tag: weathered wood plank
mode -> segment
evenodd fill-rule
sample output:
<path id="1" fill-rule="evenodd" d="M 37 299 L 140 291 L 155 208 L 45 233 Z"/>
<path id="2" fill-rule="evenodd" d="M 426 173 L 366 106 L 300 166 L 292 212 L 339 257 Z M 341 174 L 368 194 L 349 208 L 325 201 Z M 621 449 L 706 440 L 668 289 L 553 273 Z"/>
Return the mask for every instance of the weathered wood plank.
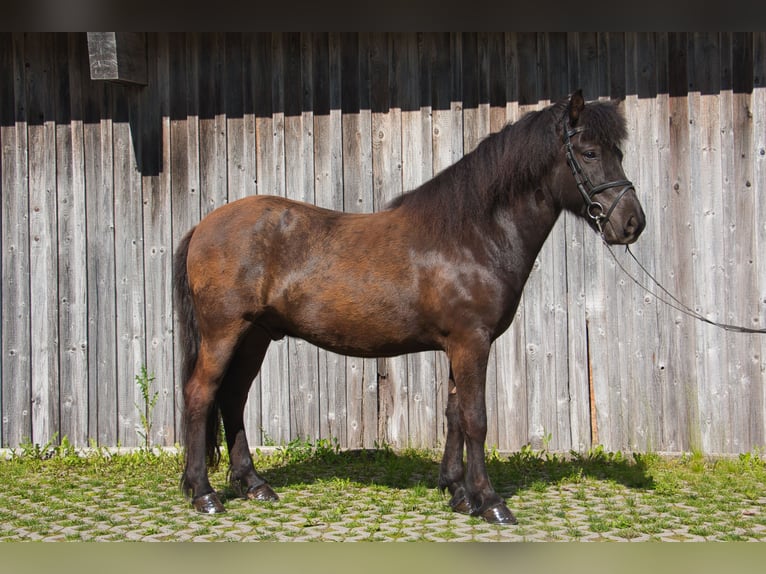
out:
<path id="1" fill-rule="evenodd" d="M 197 60 L 199 66 L 197 79 L 198 95 L 197 108 L 199 116 L 199 179 L 200 177 L 201 218 L 229 201 L 227 158 L 227 125 L 225 109 L 227 83 L 224 79 L 224 67 L 226 62 L 225 35 L 221 33 L 200 34 L 199 41 L 199 50 L 192 54 Z M 236 91 L 236 86 L 230 86 L 229 91 Z M 234 66 L 228 65 L 230 71 Z"/>
<path id="2" fill-rule="evenodd" d="M 433 167 L 431 132 L 431 106 L 421 97 L 424 91 L 430 95 L 430 63 L 423 45 L 423 35 L 408 34 L 396 39 L 395 43 L 398 55 L 397 84 L 399 91 L 397 97 L 402 108 L 402 185 L 404 190 L 414 189 L 432 177 Z M 408 355 L 408 390 L 409 436 L 406 444 L 419 447 L 436 443 L 436 390 L 435 353 L 428 352 Z"/>
<path id="3" fill-rule="evenodd" d="M 142 112 L 139 126 L 143 137 L 138 138 L 142 146 L 161 145 L 160 169 L 158 175 L 149 170 L 141 175 L 143 198 L 143 217 L 146 323 L 146 366 L 148 375 L 154 378 L 148 389 L 150 402 L 157 393 L 156 404 L 152 407 L 140 399 L 139 404 L 150 426 L 148 439 L 149 445 L 172 446 L 176 441 L 173 348 L 172 263 L 172 214 L 170 118 L 169 111 L 169 60 L 167 36 L 151 35 L 148 43 L 149 63 L 148 75 L 150 87 L 141 92 L 139 105 Z M 159 134 L 160 142 L 153 141 L 144 134 Z M 137 156 L 142 157 L 147 152 L 140 150 Z"/>
<path id="4" fill-rule="evenodd" d="M 395 80 L 390 60 L 394 39 L 385 34 L 376 33 L 370 35 L 370 76 L 371 86 L 373 189 L 375 211 L 381 210 L 391 200 L 402 193 L 402 159 L 401 110 L 392 99 L 391 85 Z M 379 407 L 378 426 L 378 437 L 382 444 L 405 444 L 409 437 L 407 403 L 407 366 L 406 357 L 378 360 L 378 403 Z"/>
<path id="5" fill-rule="evenodd" d="M 271 77 L 266 80 L 259 76 L 263 67 L 258 62 L 265 56 L 269 56 L 270 50 L 264 55 L 259 52 L 263 43 L 268 43 L 270 49 L 270 36 L 266 34 L 244 34 L 242 40 L 242 53 L 243 67 L 243 76 L 244 150 L 243 168 L 246 180 L 245 195 L 255 195 L 259 190 L 259 166 L 260 133 L 259 128 L 263 113 L 259 100 L 264 91 L 271 92 Z M 245 408 L 244 421 L 249 443 L 253 445 L 263 445 L 262 432 L 263 427 L 262 420 L 263 415 L 262 394 L 262 378 L 259 371 L 252 383 Z M 265 91 L 261 85 L 262 81 L 265 85 Z M 269 142 L 274 138 L 269 134 Z M 231 131 L 231 125 L 227 129 Z"/>
<path id="6" fill-rule="evenodd" d="M 291 33 L 284 36 L 285 136 L 286 196 L 291 199 L 311 203 L 315 201 L 314 183 L 313 120 L 311 101 L 313 96 L 312 57 L 308 34 Z M 319 408 L 318 351 L 316 347 L 300 339 L 288 339 L 288 348 L 290 363 L 289 379 L 290 391 L 290 438 L 319 439 Z"/>
<path id="7" fill-rule="evenodd" d="M 173 253 L 185 234 L 200 220 L 199 127 L 199 113 L 197 83 L 199 68 L 197 56 L 199 49 L 199 37 L 195 34 L 168 34 L 168 68 L 169 152 L 170 190 L 172 210 L 171 217 Z M 181 350 L 179 337 L 174 337 L 174 393 L 176 406 L 175 417 L 175 434 L 183 442 L 182 414 L 183 402 L 181 372 Z M 178 325 L 174 322 L 174 333 L 178 333 Z"/>
<path id="8" fill-rule="evenodd" d="M 340 80 L 340 54 L 337 34 L 315 33 L 309 37 L 313 60 L 312 74 L 313 92 L 313 124 L 314 146 L 313 150 L 315 203 L 325 208 L 342 211 L 344 206 L 343 191 L 343 161 Z M 337 439 L 340 444 L 347 444 L 346 358 L 319 348 L 318 353 L 318 376 L 319 436 L 329 439 Z"/>
<path id="9" fill-rule="evenodd" d="M 559 407 L 558 426 L 553 448 L 585 450 L 591 445 L 590 405 L 585 297 L 583 234 L 589 232 L 575 216 L 566 211 L 554 230 L 554 235 L 551 240 L 554 250 L 552 270 L 557 283 L 554 318 L 555 323 L 556 391 L 556 402 Z M 543 94 L 547 96 L 546 103 L 558 101 L 570 92 L 569 81 L 570 74 L 567 49 L 568 42 L 566 33 L 547 33 L 541 41 L 544 56 L 540 57 L 546 75 Z M 602 65 L 603 56 L 600 52 L 599 65 Z"/>
<path id="10" fill-rule="evenodd" d="M 722 206 L 721 187 L 721 154 L 720 119 L 717 99 L 711 93 L 718 85 L 720 77 L 720 58 L 716 41 L 712 34 L 695 33 L 689 35 L 689 105 L 691 165 L 690 184 L 696 199 L 693 211 L 695 273 L 697 277 L 694 308 L 713 321 L 723 320 L 722 308 L 723 294 L 720 287 L 726 284 L 720 266 L 723 261 L 721 223 Z M 726 361 L 723 339 L 715 328 L 706 325 L 697 330 L 697 353 L 700 358 L 698 376 L 701 428 L 703 449 L 708 452 L 726 452 L 731 443 L 730 418 L 726 408 L 726 385 L 721 370 Z"/>
<path id="11" fill-rule="evenodd" d="M 258 193 L 285 196 L 285 126 L 284 99 L 285 81 L 282 54 L 282 34 L 259 34 L 256 38 L 256 46 L 253 54 L 254 70 L 254 88 L 256 119 L 256 155 Z M 289 380 L 290 375 L 287 338 L 272 343 L 264 361 L 261 371 L 261 398 L 262 412 L 259 416 L 262 424 L 257 433 L 251 434 L 252 440 L 262 433 L 264 445 L 273 442 L 277 444 L 290 441 Z"/>
<path id="12" fill-rule="evenodd" d="M 140 443 L 137 430 L 141 428 L 138 407 L 142 401 L 135 379 L 145 365 L 146 323 L 145 309 L 142 204 L 141 174 L 138 170 L 131 129 L 138 129 L 138 111 L 134 95 L 119 91 L 113 91 L 114 116 L 113 129 L 115 242 L 117 352 L 117 414 L 119 443 L 124 446 L 136 446 Z"/>
<path id="13" fill-rule="evenodd" d="M 88 340 L 87 277 L 85 171 L 86 151 L 84 147 L 81 109 L 82 103 L 81 89 L 82 85 L 81 69 L 76 63 L 84 59 L 83 46 L 76 34 L 56 35 L 56 102 L 56 172 L 58 223 L 58 288 L 59 310 L 58 314 L 60 379 L 59 384 L 60 435 L 78 446 L 88 446 Z"/>
<path id="14" fill-rule="evenodd" d="M 146 33 L 124 32 L 88 32 L 87 36 L 90 65 L 90 76 L 92 80 L 107 80 L 119 83 L 147 85 L 147 64 Z"/>
<path id="15" fill-rule="evenodd" d="M 428 34 L 426 48 L 430 53 L 431 83 L 431 92 L 429 100 L 432 106 L 432 151 L 433 173 L 436 174 L 462 158 L 462 114 L 460 113 L 461 97 L 459 87 L 460 70 L 459 47 L 460 35 L 453 33 Z M 436 392 L 434 404 L 437 441 L 443 442 L 447 430 L 445 413 L 448 396 L 449 362 L 445 353 L 436 353 L 434 369 Z"/>
<path id="16" fill-rule="evenodd" d="M 496 398 L 498 418 L 498 429 L 497 448 L 505 450 L 516 450 L 528 443 L 528 409 L 525 352 L 524 302 L 523 297 L 510 328 L 495 343 L 495 367 L 497 382 Z M 517 33 L 507 33 L 505 37 L 506 93 L 509 101 L 506 105 L 506 118 L 510 121 L 516 121 L 523 115 L 518 102 L 519 84 L 521 80 L 520 67 L 526 65 L 528 61 L 520 62 L 520 45 Z"/>
<path id="17" fill-rule="evenodd" d="M 2 277 L 2 395 L 2 430 L 0 434 L 3 446 L 14 446 L 32 438 L 32 419 L 30 411 L 31 381 L 31 302 L 30 285 L 27 279 L 30 275 L 30 262 L 29 207 L 30 201 L 28 159 L 29 143 L 28 139 L 24 74 L 24 37 L 19 34 L 3 34 L 0 55 L 0 70 L 8 81 L 0 82 L 0 111 L 2 118 L 0 125 L 0 142 L 2 146 Z"/>
<path id="18" fill-rule="evenodd" d="M 757 327 L 758 301 L 751 295 L 757 292 L 756 265 L 757 254 L 756 249 L 757 221 L 753 219 L 756 198 L 753 194 L 753 161 L 751 144 L 753 137 L 753 116 L 750 109 L 753 65 L 752 40 L 746 42 L 744 33 L 721 33 L 720 38 L 722 77 L 722 89 L 718 95 L 721 113 L 723 218 L 724 236 L 723 259 L 726 295 L 724 306 L 726 323 Z M 760 392 L 753 394 L 753 385 L 757 387 L 761 377 L 759 361 L 753 357 L 752 349 L 758 346 L 760 336 L 726 333 L 725 338 L 728 354 L 729 407 L 731 411 L 733 442 L 732 449 L 743 453 L 763 435 L 763 421 L 759 416 Z"/>
<path id="19" fill-rule="evenodd" d="M 454 65 L 462 94 L 462 127 L 463 131 L 462 146 L 464 154 L 474 150 L 482 140 L 492 133 L 490 119 L 489 84 L 487 77 L 489 66 L 489 54 L 486 34 L 463 33 L 460 38 L 461 57 Z M 490 350 L 485 387 L 487 398 L 487 442 L 491 445 L 497 445 L 499 439 L 497 401 L 497 352 L 494 344 Z"/>
<path id="20" fill-rule="evenodd" d="M 668 39 L 669 137 L 670 159 L 668 164 L 670 181 L 667 195 L 667 215 L 659 222 L 662 244 L 674 246 L 666 259 L 665 273 L 668 289 L 673 293 L 691 296 L 694 292 L 696 280 L 693 263 L 694 250 L 693 243 L 692 212 L 695 195 L 691 186 L 690 146 L 689 135 L 689 108 L 686 93 L 688 84 L 687 61 L 687 39 L 685 33 L 670 34 Z M 663 401 L 677 417 L 677 434 L 666 427 L 664 445 L 674 445 L 673 451 L 702 450 L 696 382 L 698 364 L 695 354 L 688 351 L 695 348 L 697 322 L 678 311 L 673 311 L 670 315 L 673 327 L 672 331 L 666 332 L 670 344 L 668 352 L 673 359 L 664 364 L 668 383 L 663 386 Z M 663 362 L 658 366 L 662 370 Z"/>
<path id="21" fill-rule="evenodd" d="M 750 297 L 756 297 L 758 306 L 757 323 L 758 328 L 766 328 L 766 261 L 762 258 L 766 250 L 766 32 L 753 33 L 753 90 L 751 96 L 751 107 L 753 119 L 753 139 L 752 143 L 753 173 L 753 193 L 756 199 L 754 217 L 757 224 L 755 231 L 757 262 L 757 272 L 758 288 Z M 766 419 L 766 337 L 761 337 L 759 346 L 753 347 L 753 358 L 760 364 L 760 385 L 754 385 L 753 394 L 754 411 L 752 416 L 763 424 Z M 766 429 L 762 429 L 760 437 L 754 438 L 756 444 L 763 444 L 766 440 Z"/>
<path id="22" fill-rule="evenodd" d="M 347 33 L 339 37 L 340 53 L 342 156 L 343 209 L 347 212 L 368 213 L 374 210 L 373 194 L 372 121 L 369 88 L 369 38 L 367 34 Z M 347 409 L 347 445 L 351 448 L 371 448 L 378 440 L 377 412 L 378 408 L 377 385 L 377 361 L 373 359 L 364 359 L 348 357 L 346 361 Z"/>
<path id="23" fill-rule="evenodd" d="M 59 370 L 58 353 L 59 349 L 57 276 L 58 266 L 57 231 L 57 189 L 55 98 L 50 96 L 55 92 L 55 61 L 52 35 L 45 35 L 40 38 L 32 37 L 24 46 L 24 56 L 38 62 L 38 66 L 26 68 L 24 75 L 27 113 L 29 187 L 30 285 L 31 331 L 34 335 L 31 340 L 31 405 L 17 411 L 31 413 L 32 435 L 25 438 L 44 445 L 59 432 Z"/>

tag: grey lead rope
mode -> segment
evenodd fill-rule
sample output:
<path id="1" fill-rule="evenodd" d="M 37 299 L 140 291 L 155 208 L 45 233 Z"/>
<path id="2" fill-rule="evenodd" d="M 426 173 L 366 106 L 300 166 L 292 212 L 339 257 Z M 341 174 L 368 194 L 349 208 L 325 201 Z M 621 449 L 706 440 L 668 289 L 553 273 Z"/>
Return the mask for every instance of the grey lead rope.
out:
<path id="1" fill-rule="evenodd" d="M 626 244 L 626 250 L 644 273 L 670 300 L 661 297 L 638 280 L 623 266 L 614 253 L 611 246 L 608 244 L 601 233 L 601 237 L 604 244 L 617 265 L 633 282 L 658 300 L 686 315 L 703 322 L 728 331 L 733 332 L 756 334 L 766 334 L 766 329 L 758 329 L 722 323 L 711 320 L 690 308 L 671 293 L 663 286 L 654 277 L 641 263 Z"/>

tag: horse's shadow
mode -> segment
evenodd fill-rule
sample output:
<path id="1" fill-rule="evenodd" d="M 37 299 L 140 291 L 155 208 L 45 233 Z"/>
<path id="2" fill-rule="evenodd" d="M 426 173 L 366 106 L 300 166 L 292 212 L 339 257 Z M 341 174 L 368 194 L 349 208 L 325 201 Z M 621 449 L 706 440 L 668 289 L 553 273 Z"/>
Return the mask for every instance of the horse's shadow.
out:
<path id="1" fill-rule="evenodd" d="M 366 486 L 376 485 L 396 489 L 408 489 L 418 486 L 437 489 L 439 473 L 439 458 L 428 452 L 413 450 L 396 451 L 384 449 L 332 450 L 309 452 L 296 457 L 288 455 L 270 455 L 262 458 L 256 455 L 256 467 L 275 489 L 311 484 L 321 481 L 339 479 Z M 576 483 L 585 478 L 614 482 L 633 489 L 647 490 L 654 488 L 654 481 L 647 468 L 646 457 L 638 454 L 625 456 L 620 453 L 607 453 L 599 449 L 591 450 L 587 454 L 571 453 L 565 454 L 536 451 L 526 447 L 519 451 L 504 455 L 492 454 L 487 457 L 488 472 L 497 493 L 506 498 L 510 498 L 523 491 L 565 482 Z M 224 498 L 235 498 L 234 490 L 227 488 L 222 494 Z"/>

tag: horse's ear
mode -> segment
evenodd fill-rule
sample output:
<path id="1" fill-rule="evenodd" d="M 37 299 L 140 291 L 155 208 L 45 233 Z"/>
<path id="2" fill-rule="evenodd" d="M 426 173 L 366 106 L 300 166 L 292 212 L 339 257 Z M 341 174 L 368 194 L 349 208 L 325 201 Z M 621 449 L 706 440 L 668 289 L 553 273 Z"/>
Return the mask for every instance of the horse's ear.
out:
<path id="1" fill-rule="evenodd" d="M 573 127 L 576 125 L 581 113 L 585 106 L 582 89 L 578 89 L 571 95 L 568 107 L 569 124 Z"/>

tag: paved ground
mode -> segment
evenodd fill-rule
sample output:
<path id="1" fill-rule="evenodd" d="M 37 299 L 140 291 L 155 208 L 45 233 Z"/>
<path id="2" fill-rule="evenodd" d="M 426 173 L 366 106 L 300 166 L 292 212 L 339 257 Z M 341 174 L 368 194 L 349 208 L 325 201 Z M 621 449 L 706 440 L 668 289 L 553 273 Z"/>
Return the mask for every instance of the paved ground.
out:
<path id="1" fill-rule="evenodd" d="M 121 470 L 108 469 L 109 479 L 97 472 L 84 473 L 78 466 L 50 465 L 45 472 L 31 472 L 8 465 L 0 475 L 3 503 L 0 507 L 0 542 L 27 541 L 425 541 L 766 541 L 766 490 L 761 469 L 752 474 L 745 464 L 728 473 L 713 474 L 701 467 L 689 483 L 672 472 L 649 479 L 618 460 L 596 467 L 602 472 L 590 472 L 585 465 L 560 459 L 549 465 L 543 457 L 517 458 L 490 469 L 496 486 L 518 518 L 519 525 L 497 526 L 450 511 L 447 496 L 434 487 L 439 463 L 417 457 L 391 455 L 376 465 L 377 454 L 341 457 L 330 465 L 310 460 L 270 468 L 267 475 L 281 499 L 274 503 L 257 503 L 236 498 L 228 487 L 220 492 L 228 511 L 220 516 L 196 515 L 178 490 L 178 475 L 172 463 L 157 467 L 142 465 Z M 217 487 L 226 484 L 225 468 L 210 478 Z M 502 469 L 517 468 L 503 477 Z"/>
<path id="2" fill-rule="evenodd" d="M 766 497 L 747 502 L 721 517 L 702 515 L 699 507 L 675 504 L 660 510 L 626 490 L 615 496 L 613 485 L 607 493 L 594 484 L 584 488 L 580 485 L 568 485 L 521 493 L 511 499 L 510 503 L 520 522 L 514 526 L 493 526 L 476 519 L 448 511 L 446 498 L 432 488 L 418 494 L 422 499 L 405 492 L 384 493 L 374 487 L 354 488 L 353 504 L 337 505 L 328 497 L 329 506 L 318 506 L 314 496 L 311 500 L 298 490 L 283 493 L 279 503 L 259 504 L 236 499 L 227 501 L 227 513 L 217 516 L 197 516 L 177 495 L 161 508 L 141 508 L 133 493 L 121 500 L 110 500 L 107 508 L 85 512 L 67 509 L 66 501 L 50 500 L 58 510 L 44 514 L 44 527 L 40 527 L 40 501 L 34 511 L 25 513 L 30 501 L 17 496 L 4 499 L 5 511 L 13 516 L 13 529 L 0 529 L 0 541 L 42 540 L 47 541 L 83 540 L 100 541 L 536 541 L 679 541 L 734 540 L 766 541 Z M 92 491 L 92 500 L 116 495 Z M 715 527 L 735 523 L 734 527 Z"/>

